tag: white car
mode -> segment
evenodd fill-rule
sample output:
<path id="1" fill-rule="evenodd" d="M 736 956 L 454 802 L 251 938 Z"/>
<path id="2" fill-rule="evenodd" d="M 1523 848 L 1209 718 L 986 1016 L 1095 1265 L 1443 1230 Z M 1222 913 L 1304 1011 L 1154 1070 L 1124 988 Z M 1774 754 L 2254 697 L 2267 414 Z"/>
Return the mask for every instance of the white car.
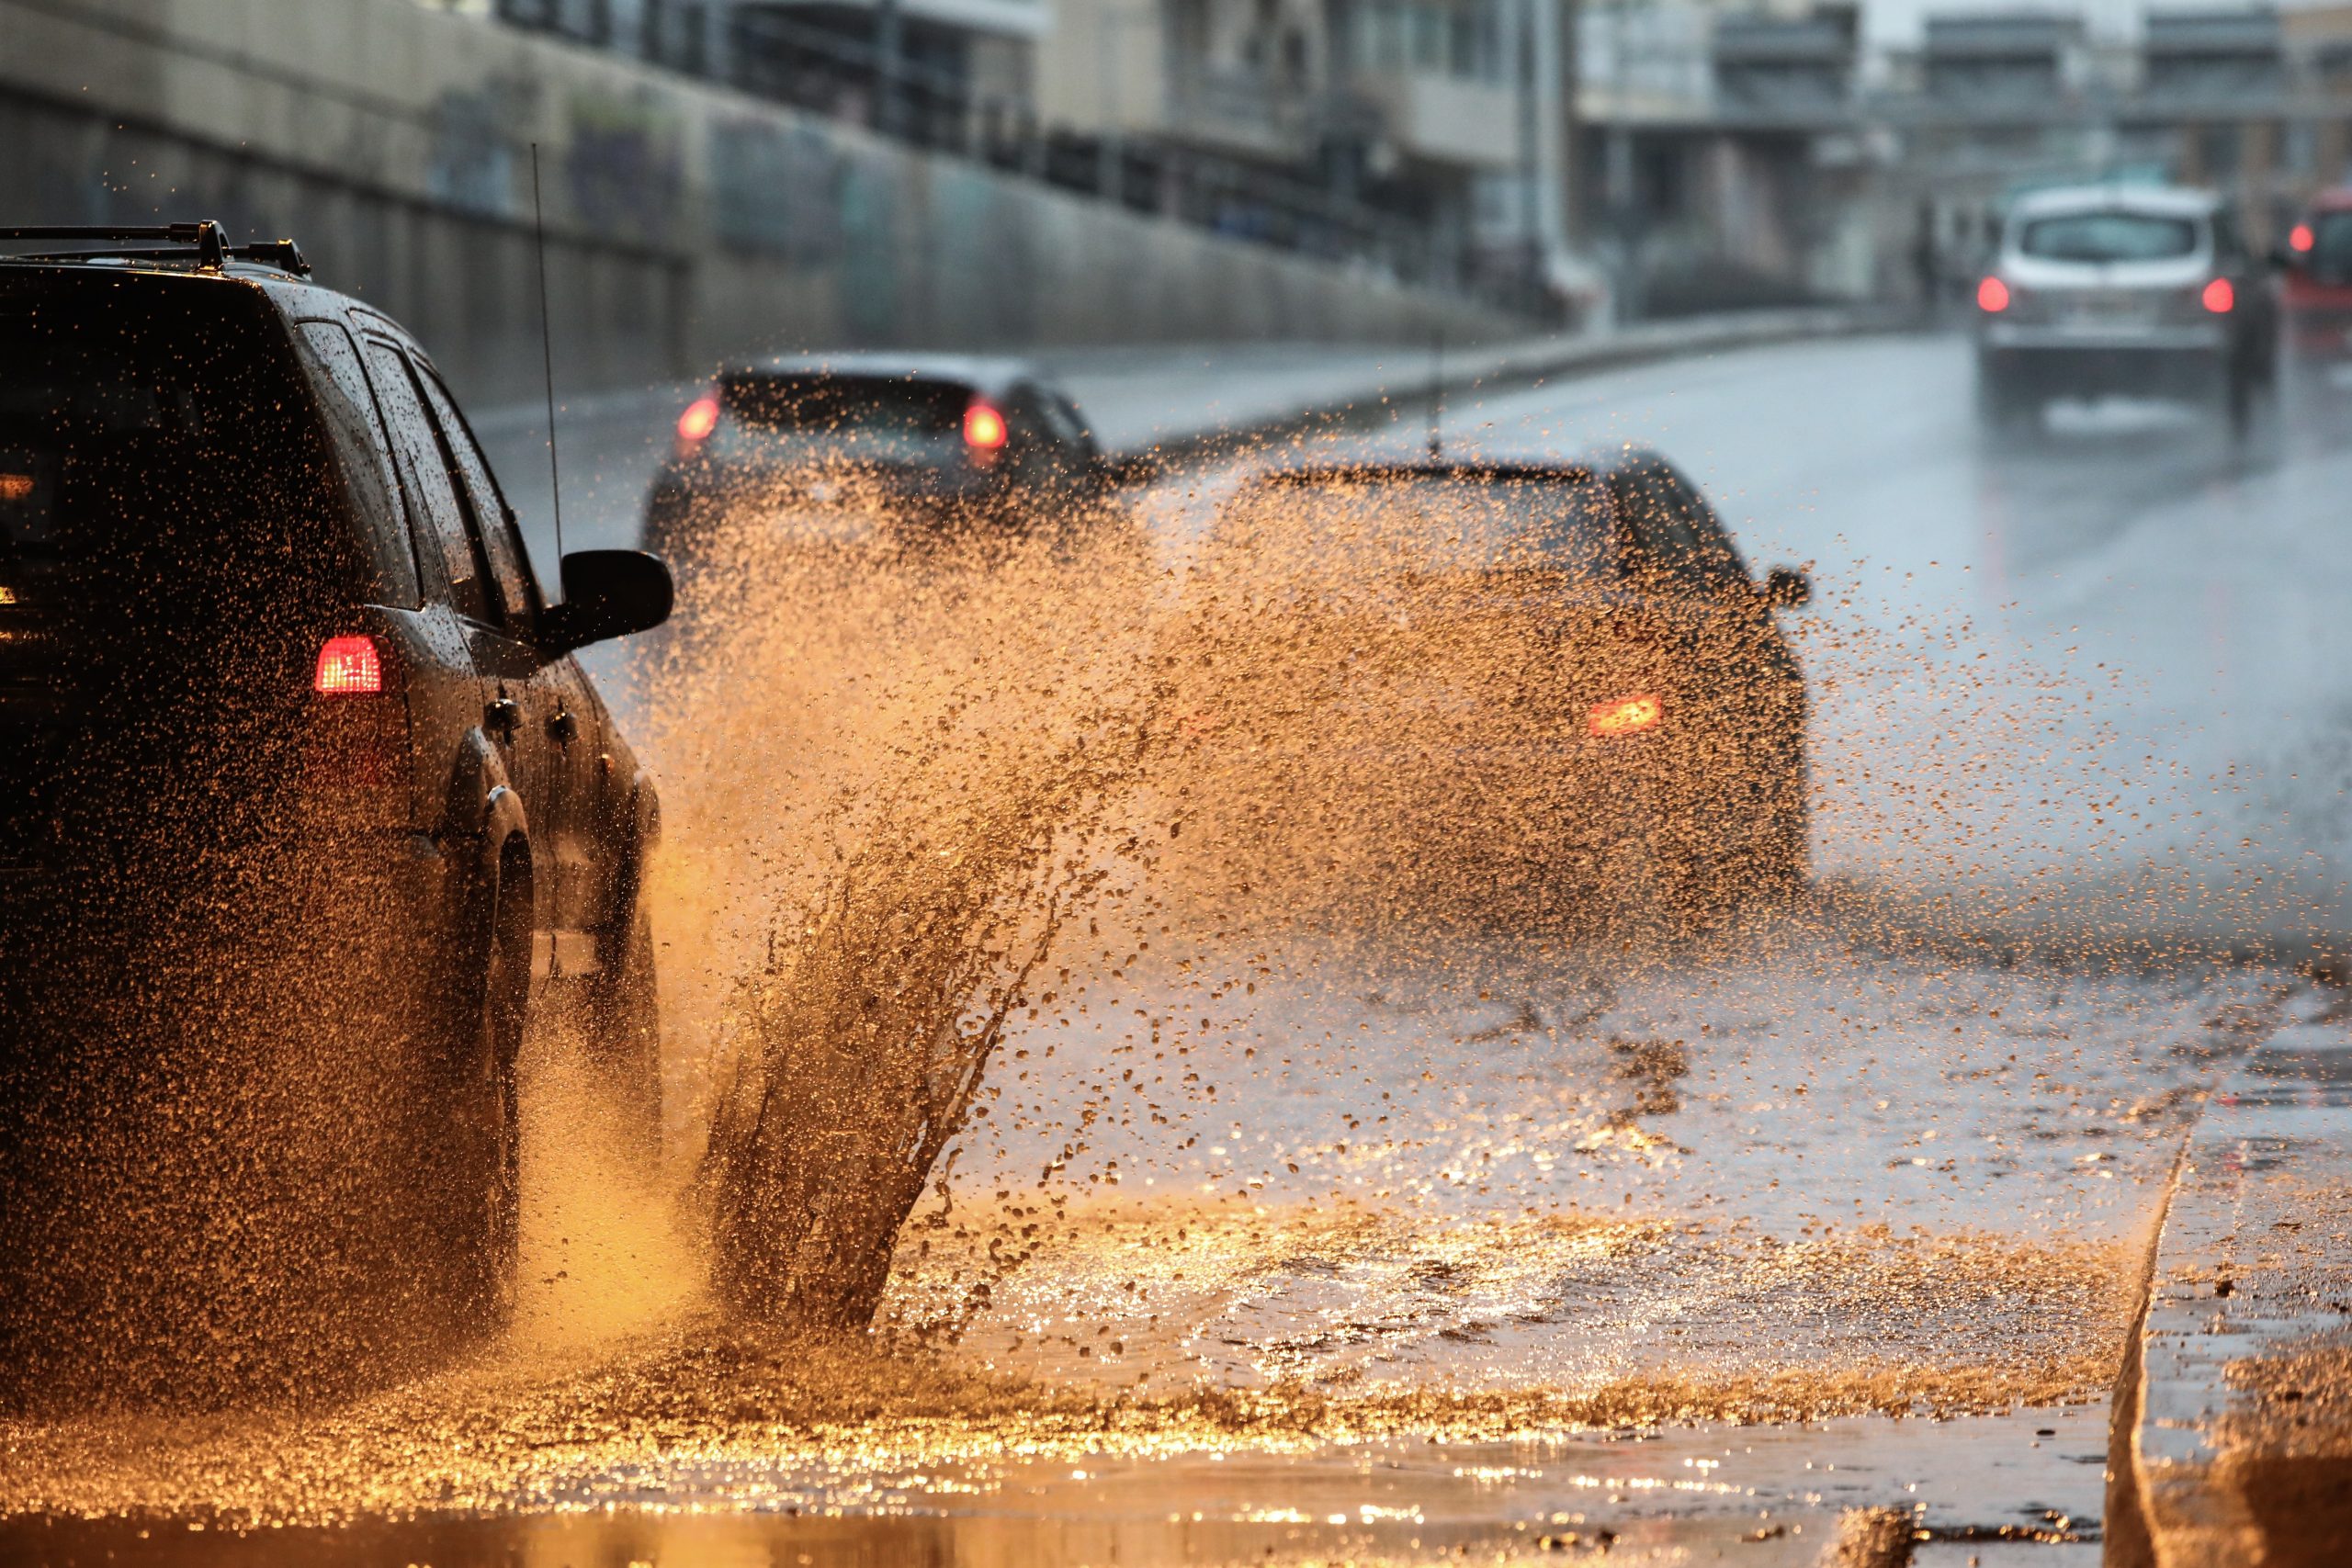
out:
<path id="1" fill-rule="evenodd" d="M 2108 185 L 2039 191 L 2018 200 L 2007 214 L 1995 265 L 1978 284 L 1976 320 L 1978 408 L 1988 425 L 2031 423 L 2050 400 L 2121 395 L 2177 398 L 2220 405 L 2241 432 L 2250 416 L 2253 396 L 2275 380 L 2277 308 L 2269 271 L 2247 253 L 2222 197 L 2209 191 L 2148 186 Z"/>

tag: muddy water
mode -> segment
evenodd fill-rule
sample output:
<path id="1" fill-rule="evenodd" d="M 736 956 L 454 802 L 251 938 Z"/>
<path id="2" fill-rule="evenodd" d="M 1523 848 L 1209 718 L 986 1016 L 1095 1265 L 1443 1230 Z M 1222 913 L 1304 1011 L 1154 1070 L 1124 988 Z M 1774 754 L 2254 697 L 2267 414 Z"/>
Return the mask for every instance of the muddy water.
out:
<path id="1" fill-rule="evenodd" d="M 687 592 L 687 625 L 646 671 L 671 834 L 656 879 L 671 1089 L 669 1188 L 640 1193 L 600 1143 L 598 1112 L 570 1087 L 559 1033 L 536 1042 L 525 1295 L 510 1342 L 446 1373 L 330 1411 L 8 1427 L 0 1453 L 0 1508 L 136 1523 L 13 1537 L 40 1555 L 572 1561 L 1418 1560 L 1461 1546 L 1502 1560 L 1614 1542 L 1623 1555 L 1757 1537 L 1747 1561 L 1810 1561 L 1844 1506 L 1929 1503 L 1939 1529 L 2017 1529 L 2018 1513 L 1972 1514 L 1992 1473 L 2027 1466 L 2055 1518 L 2094 1509 L 2102 1410 L 2157 1188 L 2213 1063 L 2319 1000 L 2289 976 L 2171 963 L 2043 964 L 1838 897 L 1685 928 L 1634 864 L 1570 908 L 1545 900 L 1521 862 L 1397 831 L 1435 798 L 1465 831 L 1419 721 L 1456 722 L 1458 688 L 1417 704 L 1286 704 L 1305 676 L 1356 679 L 1278 603 L 1227 619 L 1204 665 L 1185 584 L 1215 486 L 1175 486 L 1149 503 L 1147 550 L 1052 541 L 968 558 L 868 542 L 784 553 L 751 535 Z M 821 1258 L 858 1256 L 876 1330 L 796 1310 L 806 1240 L 775 1234 L 846 1192 Z M 1456 622 L 1411 646 L 1479 692 L 1499 645 Z M 1510 794 L 1466 808 L 1466 829 L 1523 824 L 1529 799 Z M 1415 899 L 1378 899 L 1399 841 L 1411 851 Z"/>

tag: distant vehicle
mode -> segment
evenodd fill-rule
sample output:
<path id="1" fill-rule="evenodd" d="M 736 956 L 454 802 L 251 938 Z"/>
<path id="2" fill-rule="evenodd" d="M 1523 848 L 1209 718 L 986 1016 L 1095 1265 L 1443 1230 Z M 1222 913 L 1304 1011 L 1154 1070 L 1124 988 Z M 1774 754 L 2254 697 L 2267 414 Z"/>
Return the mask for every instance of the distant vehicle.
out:
<path id="1" fill-rule="evenodd" d="M 865 354 L 781 358 L 723 369 L 679 417 L 673 456 L 654 479 L 641 536 L 646 547 L 690 566 L 720 523 L 752 506 L 773 511 L 781 527 L 824 538 L 857 534 L 877 522 L 920 542 L 970 525 L 1018 535 L 1095 519 L 1115 478 L 1075 403 L 1035 367 L 1013 358 Z"/>
<path id="2" fill-rule="evenodd" d="M 232 247 L 211 222 L 145 228 L 0 230 L 0 968 L 64 975 L 94 950 L 137 955 L 173 922 L 218 942 L 217 980 L 238 985 L 241 931 L 209 931 L 226 888 L 325 886 L 334 922 L 303 932 L 321 964 L 372 976 L 365 1000 L 423 1046 L 397 1099 L 418 1107 L 426 1149 L 397 1155 L 434 1190 L 472 1321 L 493 1321 L 505 1309 L 517 1254 L 517 1051 L 542 979 L 576 981 L 595 1040 L 646 1141 L 659 1127 L 653 972 L 640 874 L 659 821 L 655 790 L 571 651 L 662 622 L 673 593 L 664 564 L 637 551 L 588 550 L 563 558 L 563 602 L 545 603 L 506 500 L 447 387 L 419 344 L 379 310 L 315 283 L 292 242 Z M 347 1129 L 347 1148 L 382 1132 Z"/>
<path id="3" fill-rule="evenodd" d="M 2282 273 L 2284 331 L 2290 363 L 2301 372 L 2325 374 L 2352 359 L 2352 188 L 2338 188 L 2318 195 L 2290 231 L 2287 243 L 2277 257 Z"/>
<path id="4" fill-rule="evenodd" d="M 2245 251 L 2226 204 L 2213 193 L 2170 187 L 2110 185 L 2040 191 L 2020 198 L 2007 215 L 1992 270 L 1980 280 L 1976 291 L 1977 401 L 1984 422 L 1997 428 L 2030 423 L 2050 400 L 2120 395 L 2192 400 L 2225 409 L 2234 431 L 2246 429 L 2256 396 L 2276 383 L 2277 309 L 2267 272 Z"/>
<path id="5" fill-rule="evenodd" d="M 1807 877 L 1806 686 L 1774 613 L 1809 602 L 1805 574 L 1780 567 L 1756 581 L 1702 492 L 1657 452 L 1631 446 L 1575 464 L 1379 463 L 1279 469 L 1253 481 L 1221 509 L 1197 581 L 1204 603 L 1284 603 L 1317 624 L 1285 634 L 1264 698 L 1236 708 L 1314 704 L 1313 749 L 1348 745 L 1348 712 L 1366 714 L 1374 736 L 1404 714 L 1403 748 L 1445 759 L 1426 784 L 1452 799 L 1544 800 L 1543 857 L 1563 887 L 1589 884 L 1621 850 L 1640 851 L 1672 903 L 1703 912 L 1795 892 Z M 1352 769 L 1343 790 L 1374 786 L 1396 769 Z M 1252 772 L 1278 770 L 1274 747 L 1250 750 Z M 1247 662 L 1208 652 L 1223 682 Z"/>

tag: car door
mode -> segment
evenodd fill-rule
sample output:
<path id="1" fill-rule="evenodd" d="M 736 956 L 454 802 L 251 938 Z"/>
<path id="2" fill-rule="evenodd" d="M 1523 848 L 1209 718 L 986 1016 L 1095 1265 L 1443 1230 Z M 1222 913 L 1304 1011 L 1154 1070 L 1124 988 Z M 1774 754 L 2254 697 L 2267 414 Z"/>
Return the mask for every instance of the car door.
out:
<path id="1" fill-rule="evenodd" d="M 1668 702 L 1669 728 L 1689 736 L 1696 726 L 1711 729 L 1723 703 L 1727 629 L 1684 498 L 1662 464 L 1641 462 L 1612 473 L 1610 485 L 1626 540 L 1626 580 L 1641 599 L 1638 624 L 1652 644 L 1657 675 Z"/>
<path id="2" fill-rule="evenodd" d="M 411 538 L 424 605 L 412 624 L 422 653 L 411 673 L 408 696 L 417 821 L 428 829 L 439 828 L 455 773 L 462 768 L 470 737 L 486 733 L 484 695 L 469 633 L 469 618 L 481 614 L 481 573 L 463 542 L 453 486 L 398 344 L 368 330 L 363 317 L 358 357 L 383 427 Z"/>
<path id="3" fill-rule="evenodd" d="M 449 460 L 462 521 L 487 572 L 488 619 L 475 636 L 478 666 L 503 697 L 521 702 L 522 713 L 507 741 L 526 782 L 526 802 L 547 860 L 554 933 L 551 958 L 555 975 L 572 978 L 593 972 L 597 958 L 593 935 L 605 890 L 595 832 L 603 720 L 576 661 L 568 654 L 549 659 L 541 649 L 540 624 L 544 603 L 513 513 L 457 404 L 427 359 L 412 353 L 408 363 Z"/>
<path id="4" fill-rule="evenodd" d="M 1663 463 L 1646 468 L 1639 476 L 1651 499 L 1644 515 L 1654 525 L 1653 548 L 1675 554 L 1666 576 L 1686 636 L 1680 647 L 1686 710 L 1704 718 L 1709 764 L 1724 784 L 1759 787 L 1787 772 L 1789 746 L 1802 744 L 1804 691 L 1801 676 L 1767 604 L 1708 503 L 1684 478 Z"/>

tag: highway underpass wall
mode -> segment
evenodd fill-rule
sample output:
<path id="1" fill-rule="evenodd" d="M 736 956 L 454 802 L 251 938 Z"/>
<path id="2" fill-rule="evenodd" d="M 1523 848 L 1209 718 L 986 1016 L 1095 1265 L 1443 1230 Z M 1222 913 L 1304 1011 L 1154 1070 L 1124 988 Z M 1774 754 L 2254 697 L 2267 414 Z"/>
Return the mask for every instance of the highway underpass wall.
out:
<path id="1" fill-rule="evenodd" d="M 411 0 L 0 0 L 0 223 L 223 220 L 234 237 L 296 237 L 325 282 L 375 302 L 416 331 L 468 399 L 511 400 L 535 391 L 541 372 L 531 229 L 534 142 L 539 143 L 559 383 L 572 391 L 692 377 L 724 356 L 849 344 L 973 347 L 1229 340 L 1489 341 L 1516 324 L 1465 301 L 1054 189 L 972 163 L 897 148 L 849 126 Z"/>

